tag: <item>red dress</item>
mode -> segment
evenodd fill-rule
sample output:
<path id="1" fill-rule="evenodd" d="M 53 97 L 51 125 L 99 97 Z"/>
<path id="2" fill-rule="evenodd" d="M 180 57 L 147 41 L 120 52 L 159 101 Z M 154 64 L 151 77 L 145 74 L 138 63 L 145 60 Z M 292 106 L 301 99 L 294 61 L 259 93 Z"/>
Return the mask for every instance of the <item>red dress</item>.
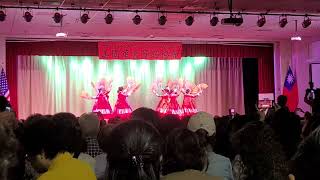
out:
<path id="1" fill-rule="evenodd" d="M 183 111 L 180 106 L 177 100 L 177 99 L 179 95 L 177 94 L 170 94 L 169 97 L 169 102 L 168 113 L 166 114 L 171 114 L 181 116 L 183 115 Z"/>
<path id="2" fill-rule="evenodd" d="M 106 119 L 110 119 L 112 115 L 112 109 L 109 102 L 109 98 L 108 93 L 101 93 L 103 92 L 99 93 L 98 94 L 95 99 L 97 99 L 96 100 L 93 106 L 92 111 L 96 113 L 101 113 L 102 117 L 106 120 Z"/>
<path id="3" fill-rule="evenodd" d="M 168 113 L 169 101 L 169 96 L 167 95 L 162 95 L 161 97 L 160 95 L 161 99 L 157 106 L 156 111 L 161 114 L 166 114 Z"/>
<path id="4" fill-rule="evenodd" d="M 121 93 L 118 93 L 118 97 L 117 101 L 115 105 L 114 112 L 116 115 L 117 116 L 121 118 L 128 118 L 130 115 L 132 111 L 132 110 L 130 106 L 127 101 L 127 99 L 128 95 L 125 95 Z"/>
<path id="5" fill-rule="evenodd" d="M 195 100 L 196 96 L 192 95 L 185 94 L 184 96 L 182 108 L 183 108 L 184 114 L 186 116 L 190 116 L 197 113 L 198 111 L 195 104 Z"/>

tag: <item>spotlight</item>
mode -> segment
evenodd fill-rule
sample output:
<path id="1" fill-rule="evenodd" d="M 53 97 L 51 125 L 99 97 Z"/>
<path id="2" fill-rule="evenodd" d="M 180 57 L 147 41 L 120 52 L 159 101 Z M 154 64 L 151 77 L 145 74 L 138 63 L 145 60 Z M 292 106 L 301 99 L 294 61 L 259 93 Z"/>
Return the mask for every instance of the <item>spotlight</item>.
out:
<path id="1" fill-rule="evenodd" d="M 137 14 L 132 20 L 135 25 L 139 25 L 140 24 L 142 20 L 140 16 L 140 15 Z"/>
<path id="2" fill-rule="evenodd" d="M 302 27 L 305 28 L 309 27 L 311 24 L 311 19 L 307 16 L 306 15 L 302 24 Z"/>
<path id="3" fill-rule="evenodd" d="M 158 20 L 160 26 L 161 25 L 165 25 L 167 21 L 167 17 L 165 15 L 161 15 L 163 16 L 160 16 Z"/>
<path id="4" fill-rule="evenodd" d="M 279 25 L 282 29 L 283 28 L 287 25 L 288 21 L 286 16 L 284 15 L 283 15 L 279 17 Z"/>
<path id="5" fill-rule="evenodd" d="M 192 25 L 194 21 L 194 17 L 192 16 L 190 16 L 186 18 L 185 21 L 185 22 L 187 26 L 191 26 Z"/>
<path id="6" fill-rule="evenodd" d="M 90 18 L 88 14 L 89 13 L 86 13 L 82 14 L 82 15 L 80 19 L 83 24 L 86 24 Z"/>
<path id="7" fill-rule="evenodd" d="M 216 26 L 217 25 L 219 21 L 218 17 L 214 16 L 213 16 L 210 21 L 211 26 Z"/>
<path id="8" fill-rule="evenodd" d="M 24 13 L 24 16 L 23 16 L 26 22 L 31 22 L 32 18 L 33 18 L 32 14 L 28 11 Z"/>
<path id="9" fill-rule="evenodd" d="M 56 12 L 53 17 L 54 22 L 57 23 L 61 23 L 63 16 L 63 15 L 57 12 Z"/>
<path id="10" fill-rule="evenodd" d="M 236 18 L 234 19 L 238 19 L 237 22 L 236 21 L 234 25 L 237 26 L 241 26 L 243 23 L 243 18 L 241 14 L 240 13 L 234 17 Z"/>
<path id="11" fill-rule="evenodd" d="M 258 18 L 257 25 L 259 27 L 263 27 L 265 25 L 266 21 L 266 19 L 264 15 L 260 15 Z"/>
<path id="12" fill-rule="evenodd" d="M 113 20 L 113 18 L 112 14 L 108 13 L 108 15 L 103 19 L 105 19 L 105 23 L 108 24 L 112 24 Z"/>
<path id="13" fill-rule="evenodd" d="M 6 15 L 4 11 L 0 10 L 0 20 L 1 22 L 5 21 Z"/>

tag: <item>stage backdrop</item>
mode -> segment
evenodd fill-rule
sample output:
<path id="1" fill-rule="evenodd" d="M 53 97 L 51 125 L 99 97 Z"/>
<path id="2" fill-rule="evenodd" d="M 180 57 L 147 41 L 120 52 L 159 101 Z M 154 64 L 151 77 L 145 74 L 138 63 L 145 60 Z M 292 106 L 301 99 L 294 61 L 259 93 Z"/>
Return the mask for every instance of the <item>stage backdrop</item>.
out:
<path id="1" fill-rule="evenodd" d="M 19 118 L 25 118 L 33 113 L 52 114 L 63 111 L 71 112 L 79 116 L 85 112 L 91 111 L 93 101 L 80 98 L 81 92 L 86 91 L 93 95 L 96 91 L 90 86 L 91 81 L 97 82 L 100 78 L 112 77 L 113 81 L 113 88 L 110 94 L 110 102 L 113 107 L 116 100 L 116 92 L 118 87 L 124 85 L 128 76 L 132 77 L 137 81 L 141 83 L 140 89 L 128 98 L 133 109 L 143 106 L 153 108 L 155 108 L 159 100 L 151 91 L 151 85 L 156 79 L 161 78 L 164 80 L 184 78 L 196 83 L 207 83 L 209 86 L 197 100 L 198 108 L 216 115 L 223 115 L 227 114 L 230 107 L 235 107 L 239 113 L 244 113 L 242 60 L 238 58 L 220 58 L 190 57 L 174 60 L 167 61 L 163 60 L 156 60 L 152 61 L 148 60 L 100 60 L 94 56 L 18 56 L 18 76 Z M 179 101 L 182 102 L 182 96 Z"/>

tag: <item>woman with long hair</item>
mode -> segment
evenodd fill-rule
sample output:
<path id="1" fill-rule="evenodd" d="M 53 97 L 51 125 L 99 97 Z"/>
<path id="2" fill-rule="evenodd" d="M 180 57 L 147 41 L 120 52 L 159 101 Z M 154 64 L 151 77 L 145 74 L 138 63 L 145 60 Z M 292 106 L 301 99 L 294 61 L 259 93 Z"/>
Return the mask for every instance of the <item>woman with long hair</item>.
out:
<path id="1" fill-rule="evenodd" d="M 151 125 L 147 123 L 140 120 L 131 120 L 123 123 L 115 127 L 112 131 L 109 137 L 107 155 L 108 166 L 106 176 L 106 180 L 160 180 L 160 168 L 161 144 L 161 138 L 159 134 L 155 128 Z"/>

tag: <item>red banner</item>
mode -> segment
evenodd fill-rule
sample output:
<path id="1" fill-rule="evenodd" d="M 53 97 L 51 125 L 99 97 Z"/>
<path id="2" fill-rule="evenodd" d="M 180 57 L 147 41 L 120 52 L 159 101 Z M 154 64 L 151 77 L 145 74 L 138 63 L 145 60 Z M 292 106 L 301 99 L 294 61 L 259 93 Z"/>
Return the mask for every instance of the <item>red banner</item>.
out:
<path id="1" fill-rule="evenodd" d="M 137 60 L 137 59 L 160 60 L 166 60 L 181 59 L 182 53 L 182 44 L 173 42 L 99 42 L 98 46 L 99 50 L 99 58 L 101 59 L 114 60 L 112 59 L 122 60 L 133 59 Z"/>

